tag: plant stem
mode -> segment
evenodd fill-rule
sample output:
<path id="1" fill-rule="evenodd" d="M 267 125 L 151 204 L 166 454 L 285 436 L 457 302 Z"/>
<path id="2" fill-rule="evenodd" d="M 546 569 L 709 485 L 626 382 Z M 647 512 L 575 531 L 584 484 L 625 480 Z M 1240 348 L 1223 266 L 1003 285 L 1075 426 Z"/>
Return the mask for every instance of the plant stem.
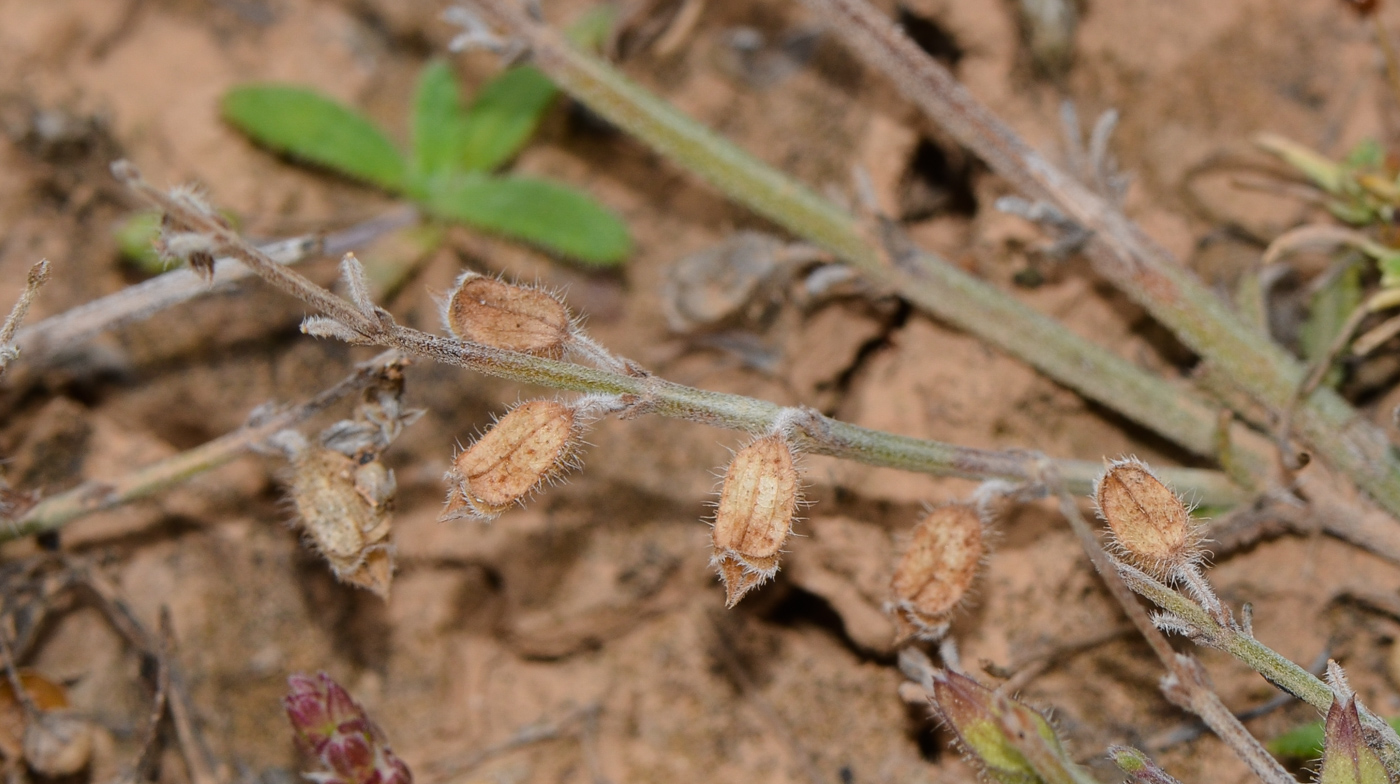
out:
<path id="1" fill-rule="evenodd" d="M 15 343 L 16 334 L 40 288 L 47 282 L 50 270 L 50 264 L 47 259 L 43 259 L 32 266 L 27 276 L 26 285 L 7 318 L 0 326 L 0 374 L 3 374 L 10 364 L 19 354 L 19 350 Z"/>
<path id="2" fill-rule="evenodd" d="M 482 0 L 473 4 L 492 23 L 525 42 L 535 65 L 572 96 L 671 159 L 702 177 L 728 196 L 804 238 L 825 247 L 878 284 L 893 289 L 927 312 L 1025 361 L 1058 382 L 1199 454 L 1216 458 L 1217 407 L 1202 396 L 1158 378 L 1031 309 L 1009 295 L 930 254 L 919 251 L 892 262 L 880 246 L 865 235 L 854 218 L 785 175 L 762 163 L 649 93 L 600 60 L 573 48 L 559 34 L 532 20 L 510 0 Z M 1264 475 L 1265 458 L 1241 445 L 1243 438 L 1232 438 L 1229 464 L 1240 466 L 1257 480 Z"/>
<path id="3" fill-rule="evenodd" d="M 1222 370 L 1249 395 L 1275 412 L 1283 411 L 1306 372 L 1297 360 L 1245 323 L 1189 271 L 1112 205 L 1049 163 L 965 90 L 943 66 L 927 55 L 888 18 L 864 0 L 802 0 L 809 7 L 823 14 L 860 59 L 886 74 L 909 100 L 1031 199 L 1046 201 L 1091 233 L 1085 251 L 1098 273 L 1147 309 L 1189 347 Z M 1400 516 L 1400 462 L 1382 432 L 1365 421 L 1332 389 L 1316 389 L 1298 410 L 1295 422 L 1302 439 L 1389 511 Z"/>
<path id="4" fill-rule="evenodd" d="M 217 259 L 212 279 L 204 277 L 189 269 L 173 270 L 40 321 L 19 331 L 15 341 L 26 363 L 35 364 L 104 332 L 132 322 L 143 320 L 167 308 L 217 291 L 223 286 L 248 277 L 253 273 L 228 259 Z M 350 249 L 361 246 L 386 233 L 411 225 L 419 219 L 418 211 L 407 207 L 321 237 L 311 235 L 278 241 L 262 246 L 266 253 L 281 263 L 295 264 L 318 254 L 338 256 Z"/>
<path id="5" fill-rule="evenodd" d="M 1135 568 L 1118 562 L 1117 567 L 1128 586 L 1191 628 L 1197 642 L 1226 651 L 1253 669 L 1274 685 L 1323 712 L 1327 712 L 1336 696 L 1327 684 L 1234 625 L 1220 623 L 1198 604 L 1177 591 Z M 1390 725 L 1357 702 L 1363 723 L 1379 740 L 1378 751 L 1391 773 L 1400 772 L 1400 739 Z"/>
<path id="6" fill-rule="evenodd" d="M 374 383 L 388 372 L 396 372 L 406 361 L 396 352 L 390 351 L 358 366 L 354 373 L 305 403 L 278 413 L 263 421 L 239 429 L 191 449 L 137 470 L 113 482 L 89 481 L 63 493 L 44 499 L 14 521 L 0 525 L 0 542 L 57 529 L 74 520 L 92 513 L 118 507 L 174 486 L 229 462 L 278 432 L 316 415 L 337 401 Z"/>
<path id="7" fill-rule="evenodd" d="M 237 258 L 268 283 L 311 305 L 358 335 L 357 342 L 379 345 L 503 378 L 557 389 L 619 396 L 629 405 L 628 413 L 649 413 L 751 432 L 767 432 L 779 423 L 791 423 L 798 448 L 813 453 L 831 455 L 874 465 L 947 476 L 1015 481 L 1038 487 L 1042 458 L 1028 452 L 983 450 L 882 432 L 830 419 L 813 410 L 785 408 L 770 402 L 737 395 L 702 390 L 670 382 L 635 368 L 627 374 L 578 365 L 434 335 L 400 326 L 383 309 L 362 309 L 279 264 L 213 216 L 146 183 L 131 164 L 119 161 L 113 168 L 117 177 L 185 230 L 206 234 L 222 252 Z M 1181 491 L 1197 494 L 1202 503 L 1229 505 L 1241 501 L 1241 490 L 1220 472 L 1200 469 L 1176 469 L 1162 473 Z M 1086 494 L 1103 468 L 1096 462 L 1067 460 L 1053 464 L 1068 486 Z M 343 265 L 353 272 L 359 263 L 349 255 Z"/>
<path id="8" fill-rule="evenodd" d="M 1219 737 L 1267 784 L 1297 784 L 1279 763 L 1224 704 L 1211 686 L 1203 668 L 1196 658 L 1174 652 L 1163 634 L 1154 624 L 1102 548 L 1092 528 L 1080 513 L 1075 499 L 1051 473 L 1046 482 L 1056 489 L 1061 510 L 1106 587 L 1170 674 L 1160 684 L 1164 695 L 1174 704 L 1196 714 Z"/>

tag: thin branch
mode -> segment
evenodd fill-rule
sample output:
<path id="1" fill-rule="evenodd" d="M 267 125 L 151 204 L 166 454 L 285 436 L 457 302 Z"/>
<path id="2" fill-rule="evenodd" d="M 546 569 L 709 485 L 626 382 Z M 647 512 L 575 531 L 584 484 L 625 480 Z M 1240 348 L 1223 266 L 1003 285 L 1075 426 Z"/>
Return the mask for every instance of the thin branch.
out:
<path id="1" fill-rule="evenodd" d="M 1330 686 L 1303 668 L 1262 643 L 1246 631 L 1231 624 L 1221 624 L 1197 603 L 1145 573 L 1121 563 L 1116 568 L 1132 589 L 1166 611 L 1175 620 L 1188 626 L 1195 642 L 1225 651 L 1253 669 L 1271 683 L 1325 713 L 1331 706 L 1336 696 Z M 1400 738 L 1388 723 L 1358 703 L 1362 721 L 1375 741 L 1388 769 L 1392 771 L 1400 770 Z"/>
<path id="2" fill-rule="evenodd" d="M 212 279 L 189 269 L 176 269 L 50 317 L 20 331 L 15 340 L 27 363 L 39 363 L 109 330 L 148 318 L 158 312 L 181 303 L 227 289 L 232 283 L 252 276 L 247 268 L 226 258 L 217 259 Z M 418 211 L 406 207 L 324 236 L 309 235 L 278 241 L 261 246 L 268 256 L 283 264 L 295 264 L 317 255 L 338 256 L 349 250 L 363 245 L 386 233 L 411 225 L 419 219 Z"/>
<path id="3" fill-rule="evenodd" d="M 1101 546 L 1092 528 L 1080 512 L 1075 498 L 1056 481 L 1052 467 L 1048 467 L 1047 484 L 1058 488 L 1059 506 L 1103 582 L 1168 672 L 1161 685 L 1164 695 L 1174 704 L 1195 714 L 1243 760 L 1260 779 L 1268 784 L 1297 784 L 1289 774 L 1224 704 L 1211 686 L 1206 672 L 1197 659 L 1188 655 L 1176 653 L 1144 609 Z"/>
<path id="4" fill-rule="evenodd" d="M 693 388 L 661 379 L 638 368 L 624 374 L 433 335 L 398 325 L 385 310 L 357 307 L 293 271 L 278 264 L 207 211 L 153 187 L 128 163 L 120 162 L 113 167 L 119 178 L 184 230 L 206 234 L 222 252 L 239 259 L 270 284 L 312 306 L 340 324 L 346 337 L 358 343 L 383 346 L 498 377 L 563 390 L 619 396 L 628 407 L 628 414 L 652 413 L 713 426 L 764 433 L 780 422 L 791 426 L 797 447 L 811 453 L 830 455 L 878 466 L 963 478 L 1011 480 L 1037 488 L 1041 459 L 1026 452 L 982 450 L 872 430 L 825 417 L 815 410 L 786 408 L 767 401 Z M 1179 491 L 1196 494 L 1202 503 L 1230 505 L 1241 500 L 1240 490 L 1218 471 L 1182 468 L 1165 473 Z M 1088 492 L 1102 467 L 1097 462 L 1065 460 L 1054 463 L 1061 477 L 1076 492 Z M 349 255 L 342 266 L 348 278 L 360 274 L 357 260 Z"/>
<path id="5" fill-rule="evenodd" d="M 1277 412 L 1284 408 L 1306 372 L 1299 362 L 1239 318 L 1186 267 L 1107 201 L 1048 162 L 962 87 L 946 69 L 921 50 L 897 25 L 864 0 L 802 0 L 809 7 L 821 13 L 860 59 L 884 73 L 909 100 L 1031 199 L 1049 202 L 1092 233 L 1084 249 L 1097 272 L 1141 305 L 1189 347 L 1230 376 L 1250 397 Z M 1391 512 L 1400 516 L 1400 459 L 1391 448 L 1383 432 L 1358 415 L 1334 390 L 1316 389 L 1299 409 L 1295 422 L 1303 440 Z"/>
<path id="6" fill-rule="evenodd" d="M 32 266 L 28 274 L 25 288 L 6 319 L 0 327 L 0 374 L 3 374 L 11 362 L 18 357 L 21 349 L 16 344 L 16 334 L 31 305 L 39 290 L 48 280 L 50 271 L 50 264 L 46 258 Z"/>
<path id="7" fill-rule="evenodd" d="M 146 497 L 227 463 L 280 431 L 316 415 L 343 398 L 376 382 L 388 370 L 405 362 L 396 352 L 388 352 L 358 366 L 352 374 L 305 403 L 282 411 L 194 448 L 157 462 L 110 482 L 90 481 L 40 502 L 0 530 L 0 542 L 57 529 L 74 520 L 92 513 L 109 509 Z"/>
<path id="8" fill-rule="evenodd" d="M 1215 457 L 1217 407 L 1203 396 L 1155 376 L 1098 345 L 1077 336 L 1055 320 L 1039 314 L 1011 296 L 928 253 L 912 249 L 892 262 L 852 216 L 787 176 L 762 163 L 635 84 L 607 64 L 570 46 L 559 34 L 532 19 L 510 0 L 481 0 L 472 4 L 486 21 L 525 43 L 533 63 L 570 95 L 663 154 L 702 177 L 730 197 L 806 239 L 828 249 L 876 283 L 893 290 L 936 317 L 1021 359 L 1061 384 L 1111 408 L 1202 456 Z M 1230 464 L 1245 467 L 1257 481 L 1266 473 L 1264 453 L 1245 448 L 1246 438 L 1233 438 Z"/>

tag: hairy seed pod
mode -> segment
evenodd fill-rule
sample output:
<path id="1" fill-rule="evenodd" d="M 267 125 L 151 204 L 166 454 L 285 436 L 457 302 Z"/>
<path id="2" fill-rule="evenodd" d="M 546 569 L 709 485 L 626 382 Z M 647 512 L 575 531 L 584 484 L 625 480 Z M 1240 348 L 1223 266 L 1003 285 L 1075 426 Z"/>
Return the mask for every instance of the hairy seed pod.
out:
<path id="1" fill-rule="evenodd" d="M 390 541 L 392 510 L 396 487 L 393 472 L 376 459 L 363 463 L 333 449 L 315 444 L 304 446 L 291 456 L 290 496 L 307 537 L 326 560 L 339 580 L 370 590 L 387 599 L 393 572 L 393 553 Z"/>
<path id="2" fill-rule="evenodd" d="M 717 568 L 726 588 L 727 606 L 732 608 L 746 593 L 769 579 L 777 572 L 780 552 L 790 533 L 793 519 L 800 500 L 800 489 L 791 446 L 781 434 L 772 434 L 756 440 L 739 451 L 726 470 L 712 532 L 713 554 L 711 563 Z"/>
<path id="3" fill-rule="evenodd" d="M 1095 498 L 1100 514 L 1111 530 L 1118 555 L 1132 565 L 1160 579 L 1171 579 L 1181 569 L 1194 567 L 1201 557 L 1199 532 L 1192 523 L 1187 506 L 1139 460 L 1130 458 L 1113 462 L 1095 485 Z"/>
<path id="4" fill-rule="evenodd" d="M 538 288 L 510 284 L 498 279 L 468 272 L 459 277 L 456 288 L 444 306 L 442 315 L 446 328 L 458 339 L 554 359 L 563 357 L 571 332 L 572 323 L 567 309 L 557 298 Z"/>
<path id="5" fill-rule="evenodd" d="M 521 502 L 543 484 L 558 477 L 570 467 L 578 439 L 578 414 L 575 407 L 558 401 L 536 400 L 519 405 L 502 418 L 469 448 L 458 455 L 448 478 L 453 484 L 448 497 L 443 519 L 467 517 L 487 520 L 495 518 L 513 505 Z"/>
<path id="6" fill-rule="evenodd" d="M 900 559 L 891 582 L 892 601 L 889 607 L 895 619 L 899 640 L 915 637 L 932 640 L 942 636 L 953 613 L 964 602 L 986 553 L 982 518 L 974 507 L 964 504 L 950 504 L 933 509 L 914 528 L 909 547 Z"/>

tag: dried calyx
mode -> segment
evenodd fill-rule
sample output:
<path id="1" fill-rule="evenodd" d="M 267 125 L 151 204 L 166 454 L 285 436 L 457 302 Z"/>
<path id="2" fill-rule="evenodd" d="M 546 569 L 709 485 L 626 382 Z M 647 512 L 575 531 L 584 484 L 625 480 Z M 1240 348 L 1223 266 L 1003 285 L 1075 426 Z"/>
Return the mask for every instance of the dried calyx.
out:
<path id="1" fill-rule="evenodd" d="M 778 572 L 781 549 L 789 536 L 800 498 L 799 478 L 791 445 L 782 433 L 773 433 L 752 442 L 737 453 L 726 470 L 712 530 L 713 553 L 711 562 L 717 569 L 726 589 L 726 605 L 731 608 L 749 591 L 772 578 Z"/>
<path id="2" fill-rule="evenodd" d="M 911 638 L 936 639 L 943 636 L 954 613 L 963 605 L 986 554 L 984 523 L 979 510 L 968 504 L 949 504 L 931 510 L 913 530 L 910 544 L 898 563 L 891 584 L 892 599 L 887 608 L 894 616 L 899 640 Z"/>
<path id="3" fill-rule="evenodd" d="M 338 421 L 322 431 L 315 443 L 309 443 L 294 431 L 285 431 L 272 439 L 290 459 L 289 493 L 306 538 L 326 560 L 338 580 L 368 589 L 387 599 L 393 574 L 392 515 L 396 486 L 394 473 L 379 460 L 381 453 L 407 425 L 418 419 L 424 411 L 403 408 L 401 378 L 395 378 L 367 391 L 354 419 Z"/>
<path id="4" fill-rule="evenodd" d="M 565 305 L 554 295 L 537 287 L 517 285 L 469 271 L 460 276 L 450 297 L 442 305 L 442 319 L 445 327 L 454 336 L 461 340 L 553 359 L 563 358 L 575 334 L 575 325 Z"/>
<path id="5" fill-rule="evenodd" d="M 1203 556 L 1200 530 L 1191 520 L 1188 507 L 1139 460 L 1128 458 L 1113 462 L 1095 485 L 1095 500 L 1100 514 L 1111 530 L 1115 555 L 1132 566 L 1161 580 L 1176 581 L 1196 573 Z"/>
<path id="6" fill-rule="evenodd" d="M 1021 702 L 957 673 L 939 670 L 933 673 L 930 698 L 939 715 L 956 734 L 965 758 L 978 765 L 988 780 L 1000 782 L 1064 782 L 1077 784 L 1095 781 L 1071 757 L 1049 721 L 1038 712 Z"/>
<path id="7" fill-rule="evenodd" d="M 468 448 L 457 455 L 447 478 L 449 490 L 442 519 L 493 519 L 514 505 L 522 503 L 545 484 L 555 481 L 577 465 L 583 430 L 598 408 L 598 399 L 584 398 L 577 401 L 535 400 L 518 405 L 498 421 Z"/>

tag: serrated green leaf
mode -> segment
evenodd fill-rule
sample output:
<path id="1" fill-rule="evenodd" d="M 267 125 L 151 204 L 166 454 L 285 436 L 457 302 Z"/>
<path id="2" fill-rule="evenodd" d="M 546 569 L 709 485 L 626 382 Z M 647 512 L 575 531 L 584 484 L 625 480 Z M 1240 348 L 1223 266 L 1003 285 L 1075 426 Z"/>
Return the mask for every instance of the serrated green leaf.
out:
<path id="1" fill-rule="evenodd" d="M 614 265 L 624 260 L 631 250 L 631 241 L 625 226 L 618 217 L 585 194 L 565 186 L 541 180 L 511 177 L 490 177 L 475 174 L 433 181 L 423 205 L 435 215 L 521 240 L 593 265 Z"/>
<path id="2" fill-rule="evenodd" d="M 1305 358 L 1311 363 L 1323 359 L 1355 309 L 1360 306 L 1362 298 L 1361 264 L 1344 262 L 1346 266 L 1313 295 L 1307 319 L 1302 325 L 1300 332 L 1301 349 Z M 1327 374 L 1323 383 L 1334 387 L 1341 380 L 1341 368 L 1333 367 Z"/>
<path id="3" fill-rule="evenodd" d="M 545 111 L 558 90 L 541 71 L 531 66 L 518 66 L 505 71 L 483 87 L 472 103 L 461 126 L 461 166 L 468 171 L 489 171 L 499 167 L 515 155 L 535 131 Z"/>
<path id="4" fill-rule="evenodd" d="M 420 75 L 415 96 L 412 127 L 413 147 L 413 172 L 416 179 L 422 179 L 459 170 L 462 165 L 465 136 L 465 118 L 459 95 L 459 85 L 451 68 L 446 62 L 438 60 L 429 64 Z"/>
<path id="5" fill-rule="evenodd" d="M 406 182 L 406 166 L 401 154 L 376 126 L 355 111 L 309 89 L 290 85 L 254 84 L 235 88 L 224 95 L 222 109 L 224 118 L 259 143 L 281 153 L 393 191 L 403 190 Z"/>

